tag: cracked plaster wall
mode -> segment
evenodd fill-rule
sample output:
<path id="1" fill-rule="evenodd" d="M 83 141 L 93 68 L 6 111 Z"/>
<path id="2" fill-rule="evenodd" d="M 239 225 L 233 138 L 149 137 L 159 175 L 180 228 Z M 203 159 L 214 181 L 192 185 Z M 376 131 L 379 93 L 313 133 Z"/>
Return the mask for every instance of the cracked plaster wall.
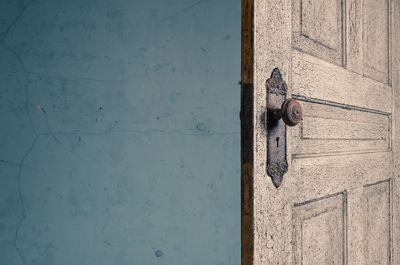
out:
<path id="1" fill-rule="evenodd" d="M 194 1 L 174 0 L 158 1 L 68 0 L 1 0 L 0 5 L 0 223 L 0 265 L 64 265 L 137 264 L 240 264 L 240 162 L 239 158 L 240 42 L 240 1 Z"/>

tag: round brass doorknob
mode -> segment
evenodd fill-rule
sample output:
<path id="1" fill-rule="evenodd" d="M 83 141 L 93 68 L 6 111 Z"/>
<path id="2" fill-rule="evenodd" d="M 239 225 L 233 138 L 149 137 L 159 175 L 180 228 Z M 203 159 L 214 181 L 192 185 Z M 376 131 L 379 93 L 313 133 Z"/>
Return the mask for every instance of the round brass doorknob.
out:
<path id="1" fill-rule="evenodd" d="M 281 116 L 286 125 L 290 126 L 294 126 L 298 124 L 301 121 L 302 117 L 302 108 L 299 102 L 291 98 L 287 98 L 283 103 L 281 107 Z"/>

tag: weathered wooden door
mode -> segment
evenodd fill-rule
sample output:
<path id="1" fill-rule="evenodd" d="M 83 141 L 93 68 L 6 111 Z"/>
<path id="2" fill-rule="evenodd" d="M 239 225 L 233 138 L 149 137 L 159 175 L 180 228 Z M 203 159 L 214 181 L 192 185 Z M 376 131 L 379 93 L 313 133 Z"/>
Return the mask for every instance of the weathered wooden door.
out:
<path id="1" fill-rule="evenodd" d="M 242 37 L 242 264 L 297 264 L 312 265 L 361 264 L 400 264 L 400 66 L 400 0 L 243 0 Z M 287 127 L 287 151 L 288 171 L 283 177 L 282 185 L 276 188 L 267 172 L 267 96 L 266 81 L 277 66 L 288 86 L 288 97 L 292 97 L 302 105 L 303 119 L 296 127 Z"/>

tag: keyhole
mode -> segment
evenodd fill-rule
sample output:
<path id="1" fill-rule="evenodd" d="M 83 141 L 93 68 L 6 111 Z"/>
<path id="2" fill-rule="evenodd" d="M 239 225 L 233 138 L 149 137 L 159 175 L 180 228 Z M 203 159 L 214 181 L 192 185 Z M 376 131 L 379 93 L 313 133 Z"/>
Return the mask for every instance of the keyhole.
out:
<path id="1" fill-rule="evenodd" d="M 277 147 L 279 147 L 279 137 L 276 138 Z"/>

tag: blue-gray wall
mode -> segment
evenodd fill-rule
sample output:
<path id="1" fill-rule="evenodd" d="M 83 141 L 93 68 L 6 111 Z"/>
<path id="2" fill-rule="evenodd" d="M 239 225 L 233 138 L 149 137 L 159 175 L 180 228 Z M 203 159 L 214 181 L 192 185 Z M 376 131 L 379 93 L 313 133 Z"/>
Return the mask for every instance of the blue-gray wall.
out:
<path id="1" fill-rule="evenodd" d="M 240 264 L 240 160 L 239 156 L 240 44 L 240 0 L 147 0 L 0 0 L 0 265 L 72 265 L 223 264 Z"/>

